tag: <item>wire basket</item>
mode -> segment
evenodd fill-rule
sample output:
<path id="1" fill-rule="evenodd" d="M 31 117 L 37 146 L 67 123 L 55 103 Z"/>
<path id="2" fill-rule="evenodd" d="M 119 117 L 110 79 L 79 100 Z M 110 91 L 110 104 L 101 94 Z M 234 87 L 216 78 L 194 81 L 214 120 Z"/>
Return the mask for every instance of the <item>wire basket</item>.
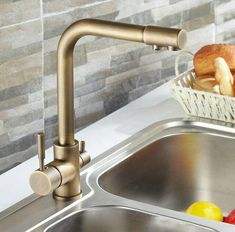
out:
<path id="1" fill-rule="evenodd" d="M 185 72 L 179 75 L 171 81 L 171 91 L 174 97 L 181 105 L 186 113 L 190 115 L 206 118 L 218 120 L 231 123 L 235 123 L 235 97 L 224 96 L 217 94 L 192 89 L 192 85 L 196 77 L 194 69 Z"/>

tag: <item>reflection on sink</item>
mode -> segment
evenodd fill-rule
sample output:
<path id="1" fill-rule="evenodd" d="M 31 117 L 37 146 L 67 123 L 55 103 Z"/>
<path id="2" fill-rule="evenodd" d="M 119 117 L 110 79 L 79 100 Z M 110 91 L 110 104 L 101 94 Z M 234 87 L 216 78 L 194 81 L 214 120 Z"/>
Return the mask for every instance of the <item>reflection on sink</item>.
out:
<path id="1" fill-rule="evenodd" d="M 99 184 L 104 190 L 123 197 L 155 205 L 180 211 L 184 210 L 192 203 L 196 201 L 212 201 L 221 207 L 224 212 L 228 212 L 235 207 L 235 156 L 234 152 L 235 148 L 235 142 L 233 138 L 227 138 L 215 134 L 197 133 L 181 133 L 170 135 L 160 139 L 146 146 L 128 158 L 104 173 L 99 179 Z"/>
<path id="2" fill-rule="evenodd" d="M 196 232 L 208 232 L 215 231 L 208 228 L 166 217 L 157 215 L 154 215 L 131 209 L 130 208 L 105 206 L 107 207 L 97 207 L 89 208 L 74 214 L 64 219 L 63 220 L 47 229 L 46 232 L 109 232 L 151 232 L 155 231 L 158 232 L 187 232 L 191 231 Z"/>

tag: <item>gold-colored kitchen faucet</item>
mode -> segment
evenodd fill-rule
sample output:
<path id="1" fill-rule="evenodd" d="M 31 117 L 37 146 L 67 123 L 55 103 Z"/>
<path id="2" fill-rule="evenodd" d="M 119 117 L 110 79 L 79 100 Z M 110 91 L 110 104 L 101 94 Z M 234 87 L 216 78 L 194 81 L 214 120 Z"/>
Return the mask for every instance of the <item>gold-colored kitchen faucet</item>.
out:
<path id="1" fill-rule="evenodd" d="M 80 167 L 84 165 L 90 161 L 90 157 L 85 150 L 85 144 L 74 139 L 74 102 L 73 69 L 73 51 L 76 43 L 82 36 L 90 35 L 106 37 L 137 42 L 141 42 L 152 46 L 156 49 L 166 48 L 170 50 L 175 50 L 182 49 L 186 43 L 186 31 L 182 29 L 166 28 L 154 26 L 145 26 L 106 21 L 95 19 L 83 19 L 74 23 L 67 28 L 62 35 L 59 42 L 57 52 L 57 92 L 58 98 L 57 102 L 58 112 L 58 141 L 54 143 L 54 160 L 45 166 L 43 162 L 45 149 L 44 148 L 44 133 L 38 133 L 38 146 L 39 164 L 40 168 L 32 173 L 30 177 L 30 184 L 35 193 L 43 196 L 53 192 L 54 198 L 64 200 L 76 199 L 81 197 L 80 180 Z"/>

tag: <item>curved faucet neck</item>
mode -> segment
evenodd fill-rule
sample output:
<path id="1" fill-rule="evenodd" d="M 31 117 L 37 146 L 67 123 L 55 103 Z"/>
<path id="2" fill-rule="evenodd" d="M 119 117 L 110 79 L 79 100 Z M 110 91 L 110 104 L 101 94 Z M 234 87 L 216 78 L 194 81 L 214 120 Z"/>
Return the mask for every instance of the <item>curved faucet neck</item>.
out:
<path id="1" fill-rule="evenodd" d="M 123 23 L 106 21 L 95 19 L 84 19 L 74 23 L 66 29 L 62 35 L 58 45 L 57 54 L 57 85 L 58 103 L 57 107 L 58 115 L 58 141 L 61 146 L 70 145 L 74 145 L 74 103 L 73 68 L 73 52 L 76 42 L 82 37 L 86 35 L 90 35 L 106 37 L 144 43 L 152 45 L 181 47 L 180 41 L 181 41 L 179 37 L 182 37 L 182 30 L 157 27 L 153 26 L 144 26 L 128 24 Z"/>

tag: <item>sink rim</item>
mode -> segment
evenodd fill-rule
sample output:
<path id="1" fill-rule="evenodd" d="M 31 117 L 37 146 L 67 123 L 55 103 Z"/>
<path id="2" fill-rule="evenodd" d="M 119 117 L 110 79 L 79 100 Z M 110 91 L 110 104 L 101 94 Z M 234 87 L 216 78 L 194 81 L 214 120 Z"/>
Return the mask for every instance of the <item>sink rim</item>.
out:
<path id="1" fill-rule="evenodd" d="M 64 217 L 72 213 L 85 208 L 108 205 L 112 205 L 132 208 L 175 219 L 199 225 L 217 231 L 230 232 L 234 230 L 235 232 L 235 226 L 206 219 L 199 218 L 169 209 L 151 205 L 114 195 L 102 189 L 98 182 L 100 175 L 112 167 L 126 159 L 133 154 L 134 150 L 138 149 L 142 146 L 146 145 L 152 141 L 148 138 L 159 139 L 165 135 L 169 135 L 169 132 L 177 128 L 178 132 L 192 131 L 197 132 L 213 133 L 230 138 L 235 138 L 235 128 L 222 122 L 195 118 L 175 118 L 154 123 L 117 145 L 102 154 L 93 160 L 86 167 L 82 169 L 81 176 L 82 187 L 84 195 L 84 197 L 79 200 L 69 203 L 51 216 L 44 214 L 44 220 L 31 222 L 32 226 L 26 231 L 45 231 L 46 228 Z M 45 202 L 50 201 L 50 204 L 55 205 L 55 201 L 50 196 L 42 198 L 38 198 L 35 202 L 40 201 Z M 14 220 L 14 214 L 3 219 Z M 19 212 L 27 212 L 27 207 L 23 207 Z M 40 210 L 40 208 L 34 208 L 35 212 Z M 43 206 L 39 206 L 43 210 Z M 212 122 L 215 124 L 210 124 Z"/>
<path id="2" fill-rule="evenodd" d="M 166 120 L 152 124 L 126 140 L 112 148 L 116 151 L 111 153 L 111 155 L 116 157 L 109 158 L 105 165 L 93 166 L 92 173 L 89 174 L 90 185 L 92 188 L 93 184 L 98 184 L 99 187 L 106 192 L 109 193 L 103 189 L 97 181 L 93 182 L 93 176 L 95 176 L 98 180 L 103 174 L 111 169 L 118 164 L 132 156 L 133 154 L 141 148 L 155 141 L 162 139 L 162 138 L 181 134 L 192 133 L 203 133 L 215 135 L 235 139 L 235 124 L 233 125 L 234 127 L 228 127 L 219 121 L 216 120 L 217 124 L 208 124 L 207 121 L 199 121 L 193 118 L 194 120 L 186 118 L 187 119 L 177 118 L 173 120 Z M 141 143 L 136 145 L 130 142 L 134 140 L 141 140 Z M 144 140 L 142 138 L 138 138 L 145 133 Z M 172 128 L 174 130 L 179 130 L 176 132 L 171 132 Z M 87 170 L 89 173 L 89 166 Z M 188 127 L 193 127 L 193 131 L 191 128 Z M 108 166 L 107 168 L 104 166 Z M 177 129 L 180 128 L 180 130 Z"/>
<path id="3" fill-rule="evenodd" d="M 209 232 L 217 232 L 217 230 L 211 228 L 203 225 L 187 221 L 182 220 L 172 217 L 166 216 L 159 214 L 154 213 L 143 210 L 141 210 L 137 208 L 133 208 L 128 206 L 116 205 L 101 205 L 97 206 L 93 206 L 81 209 L 77 211 L 75 211 L 58 220 L 47 227 L 44 231 L 44 232 L 48 232 L 48 230 L 52 228 L 61 222 L 73 216 L 74 215 L 82 213 L 87 211 L 91 211 L 100 209 L 105 210 L 110 208 L 113 209 L 120 209 L 124 211 L 128 211 L 137 212 L 137 213 L 155 217 L 160 217 L 166 219 L 167 219 L 170 221 L 176 221 L 191 225 L 194 227 L 198 227 L 206 230 Z"/>
<path id="4" fill-rule="evenodd" d="M 164 137 L 187 132 L 192 133 L 205 133 L 235 139 L 235 131 L 234 124 L 233 127 L 226 127 L 231 124 L 216 121 L 216 124 L 209 124 L 210 120 L 205 120 L 203 119 L 199 121 L 195 118 L 185 119 L 180 118 L 161 121 L 156 123 L 155 123 L 146 128 L 135 135 L 124 141 L 126 143 L 119 145 L 116 148 L 117 153 L 102 166 L 98 167 L 90 174 L 89 179 L 89 185 L 93 188 L 99 187 L 99 191 L 104 193 L 108 196 L 109 195 L 115 196 L 116 199 L 123 199 L 127 200 L 127 198 L 120 196 L 115 195 L 107 191 L 99 184 L 99 180 L 102 175 L 126 159 L 127 159 L 140 149 L 138 145 L 129 144 L 129 141 L 138 140 L 138 136 L 139 137 L 144 134 L 145 139 L 144 146 Z M 156 208 L 161 209 L 169 216 L 172 212 L 177 214 L 176 218 L 181 218 L 181 220 L 184 220 L 205 226 L 208 226 L 208 224 L 212 224 L 209 228 L 218 229 L 220 224 L 227 226 L 229 225 L 224 223 L 218 222 L 213 222 L 210 220 L 200 218 L 200 220 L 195 220 L 197 218 L 187 214 L 170 209 L 163 208 L 155 205 Z M 141 203 L 132 199 L 128 199 L 128 201 L 133 202 L 138 202 L 139 205 Z M 178 130 L 176 133 L 172 133 L 171 130 L 176 128 Z M 149 205 L 146 203 L 140 202 L 144 205 Z M 147 132 L 148 136 L 145 136 Z"/>
<path id="5" fill-rule="evenodd" d="M 165 120 L 152 124 L 109 150 L 96 159 L 93 160 L 82 173 L 85 178 L 86 183 L 93 192 L 94 194 L 88 197 L 87 200 L 83 201 L 85 207 L 104 205 L 112 205 L 115 201 L 117 206 L 122 206 L 136 209 L 153 213 L 159 215 L 172 218 L 194 224 L 211 229 L 213 231 L 224 231 L 222 232 L 230 231 L 235 226 L 206 219 L 194 217 L 181 212 L 156 206 L 152 206 L 148 204 L 129 199 L 115 195 L 106 191 L 100 186 L 98 181 L 101 175 L 114 166 L 131 156 L 135 151 L 140 149 L 141 146 L 145 146 L 153 141 L 164 137 L 165 136 L 169 136 L 169 132 L 176 129 L 178 130 L 176 134 L 187 131 L 189 132 L 206 133 L 210 133 L 231 138 L 235 138 L 235 127 L 227 127 L 227 124 L 217 121 L 212 124 L 203 119 L 199 121 L 197 118 L 177 118 L 173 119 Z"/>

